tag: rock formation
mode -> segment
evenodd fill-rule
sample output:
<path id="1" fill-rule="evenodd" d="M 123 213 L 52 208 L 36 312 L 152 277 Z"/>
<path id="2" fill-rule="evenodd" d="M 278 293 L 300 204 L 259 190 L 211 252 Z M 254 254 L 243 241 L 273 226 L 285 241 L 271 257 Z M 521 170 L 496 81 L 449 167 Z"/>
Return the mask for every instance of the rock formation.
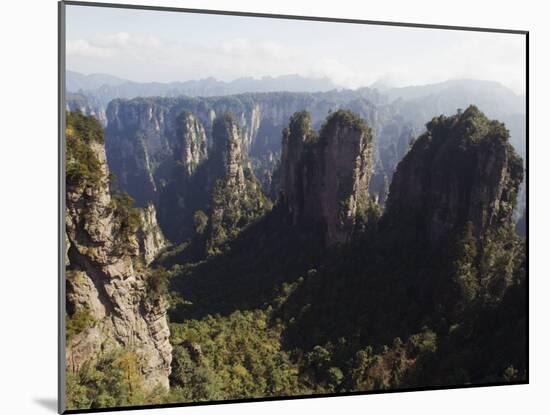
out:
<path id="1" fill-rule="evenodd" d="M 304 111 L 291 116 L 289 128 L 283 132 L 283 139 L 281 163 L 281 201 L 288 213 L 294 225 L 301 225 L 322 230 L 326 245 L 348 241 L 351 236 L 357 217 L 366 206 L 368 199 L 368 186 L 371 175 L 372 139 L 371 131 L 364 121 L 349 111 L 340 110 L 330 114 L 318 135 L 311 129 L 310 115 Z"/>
<path id="2" fill-rule="evenodd" d="M 137 231 L 137 236 L 139 244 L 139 251 L 142 255 L 146 266 L 149 265 L 155 258 L 160 251 L 168 245 L 168 244 L 157 222 L 156 211 L 153 204 L 149 204 L 144 208 L 140 210 L 140 226 Z"/>
<path id="3" fill-rule="evenodd" d="M 407 150 L 410 138 L 423 132 L 425 122 L 435 114 L 451 114 L 458 108 L 464 108 L 471 103 L 479 105 L 486 113 L 506 123 L 511 132 L 511 141 L 520 155 L 525 156 L 525 117 L 521 98 L 510 92 L 504 93 L 502 86 L 490 82 L 458 81 L 437 85 L 399 89 L 380 94 L 376 89 L 362 88 L 354 91 L 344 90 L 319 93 L 298 93 L 282 92 L 241 94 L 229 96 L 191 97 L 172 93 L 164 98 L 142 91 L 141 97 L 151 96 L 150 98 L 114 99 L 100 115 L 106 125 L 107 156 L 111 170 L 118 178 L 121 189 L 129 193 L 141 207 L 149 201 L 156 203 L 163 186 L 172 179 L 165 174 L 172 170 L 164 165 L 167 160 L 172 160 L 177 133 L 176 119 L 184 110 L 192 113 L 205 130 L 208 146 L 212 145 L 212 121 L 226 112 L 231 112 L 242 129 L 243 150 L 250 158 L 254 174 L 261 182 L 265 194 L 270 194 L 270 177 L 277 165 L 281 152 L 281 132 L 294 112 L 306 110 L 311 113 L 312 125 L 315 129 L 320 127 L 328 112 L 343 108 L 353 111 L 366 121 L 373 132 L 373 176 L 370 186 L 370 193 L 379 197 L 380 203 L 384 203 L 393 172 Z M 82 108 L 82 99 L 70 99 L 73 108 Z M 84 94 L 84 98 L 94 102 L 98 99 Z"/>
<path id="4" fill-rule="evenodd" d="M 158 198 L 164 186 L 174 180 L 171 174 L 175 160 L 184 158 L 198 162 L 214 146 L 213 129 L 214 120 L 230 112 L 240 128 L 241 151 L 251 162 L 253 172 L 262 182 L 264 193 L 270 193 L 270 178 L 278 162 L 281 150 L 281 132 L 294 112 L 308 109 L 311 113 L 313 126 L 320 126 L 328 111 L 337 109 L 347 100 L 357 99 L 357 112 L 367 119 L 378 122 L 392 116 L 386 109 L 379 110 L 376 118 L 374 106 L 368 102 L 366 91 L 351 96 L 335 94 L 275 93 L 247 94 L 224 97 L 198 98 L 181 97 L 175 98 L 138 98 L 130 100 L 115 99 L 107 107 L 106 149 L 110 169 L 116 175 L 120 188 L 130 194 L 140 206 L 145 206 L 150 201 L 154 202 L 159 212 Z M 204 130 L 206 147 L 182 147 L 182 139 L 189 130 L 202 143 L 202 130 Z M 190 114 L 195 120 L 182 118 L 182 114 Z"/>
<path id="5" fill-rule="evenodd" d="M 67 340 L 66 350 L 67 370 L 76 371 L 85 363 L 94 360 L 101 354 L 120 347 L 137 354 L 145 386 L 150 390 L 159 385 L 168 388 L 172 347 L 169 342 L 169 329 L 166 317 L 166 303 L 161 296 L 151 299 L 148 290 L 148 274 L 142 264 L 149 263 L 164 243 L 162 235 L 156 227 L 155 212 L 152 206 L 141 212 L 128 206 L 129 198 L 119 195 L 112 195 L 109 189 L 109 172 L 106 161 L 101 128 L 95 119 L 76 114 L 68 113 L 67 118 L 67 187 L 66 206 L 67 278 L 67 310 L 69 320 L 76 315 L 86 313 L 88 324 Z"/>
<path id="6" fill-rule="evenodd" d="M 239 231 L 261 216 L 271 205 L 262 193 L 259 185 L 249 167 L 245 167 L 245 157 L 242 150 L 243 140 L 239 127 L 231 114 L 227 113 L 213 121 L 213 147 L 207 167 L 209 178 L 209 183 L 213 184 L 209 210 L 210 215 L 206 239 L 206 253 L 215 253 L 219 251 L 219 247 L 228 239 L 235 237 Z"/>
<path id="7" fill-rule="evenodd" d="M 396 226 L 412 226 L 432 244 L 436 244 L 447 236 L 451 230 L 459 229 L 469 222 L 473 225 L 473 233 L 477 237 L 510 223 L 519 186 L 523 179 L 523 168 L 521 159 L 509 143 L 509 134 L 504 125 L 497 121 L 491 121 L 473 105 L 451 117 L 442 116 L 435 118 L 427 124 L 427 131 L 417 139 L 410 151 L 398 165 L 391 184 L 385 218 Z"/>
<path id="8" fill-rule="evenodd" d="M 193 175 L 197 168 L 207 157 L 207 149 L 206 134 L 204 128 L 194 115 L 184 110 L 176 120 L 176 142 L 175 147 L 176 159 L 182 166 L 188 178 Z"/>
<path id="9" fill-rule="evenodd" d="M 211 173 L 214 179 L 223 177 L 226 182 L 227 186 L 232 188 L 238 192 L 242 192 L 244 185 L 243 158 L 242 144 L 243 140 L 240 134 L 239 128 L 232 115 L 227 113 L 220 117 L 216 118 L 213 124 L 213 156 L 210 163 L 210 167 Z M 215 174 L 219 171 L 222 174 Z"/>

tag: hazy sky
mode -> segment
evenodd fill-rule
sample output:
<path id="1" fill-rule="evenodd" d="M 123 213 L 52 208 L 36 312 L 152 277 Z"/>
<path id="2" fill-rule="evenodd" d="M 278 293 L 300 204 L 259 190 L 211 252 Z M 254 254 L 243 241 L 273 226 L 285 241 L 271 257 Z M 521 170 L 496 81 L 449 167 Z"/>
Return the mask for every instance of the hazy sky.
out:
<path id="1" fill-rule="evenodd" d="M 419 85 L 459 78 L 471 78 L 497 81 L 520 93 L 525 93 L 525 36 L 518 35 L 367 25 L 179 13 L 76 6 L 67 6 L 67 68 L 84 73 L 105 73 L 136 81 L 181 81 L 211 77 L 227 81 L 246 76 L 258 77 L 297 74 L 308 77 L 328 77 L 339 86 L 353 88 L 369 85 L 377 81 L 383 81 L 393 86 Z"/>

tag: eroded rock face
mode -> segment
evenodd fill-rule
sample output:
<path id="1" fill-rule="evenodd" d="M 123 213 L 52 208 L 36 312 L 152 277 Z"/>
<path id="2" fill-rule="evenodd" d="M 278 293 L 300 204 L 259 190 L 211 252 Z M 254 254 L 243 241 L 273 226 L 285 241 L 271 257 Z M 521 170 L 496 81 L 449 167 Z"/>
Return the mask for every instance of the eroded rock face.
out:
<path id="1" fill-rule="evenodd" d="M 253 173 L 262 183 L 264 193 L 270 193 L 270 177 L 277 164 L 281 150 L 281 132 L 294 112 L 306 109 L 311 112 L 312 126 L 320 126 L 328 111 L 340 108 L 347 102 L 355 103 L 353 110 L 369 121 L 371 128 L 392 115 L 383 110 L 383 115 L 375 116 L 375 106 L 369 102 L 370 94 L 364 91 L 355 93 L 348 97 L 345 93 L 341 98 L 338 94 L 274 93 L 245 94 L 232 96 L 201 98 L 195 97 L 118 99 L 111 101 L 106 111 L 107 120 L 106 143 L 109 166 L 117 178 L 121 189 L 129 193 L 141 207 L 151 201 L 157 204 L 157 212 L 161 210 L 157 202 L 164 184 L 172 181 L 171 171 L 175 160 L 179 160 L 181 151 L 182 123 L 179 119 L 182 113 L 191 113 L 195 120 L 190 124 L 188 131 L 196 130 L 196 137 L 202 136 L 201 127 L 206 135 L 206 147 L 209 152 L 214 145 L 213 128 L 214 120 L 229 112 L 240 127 L 241 150 L 252 162 Z M 186 160 L 197 160 L 197 150 L 188 151 L 184 146 Z M 195 128 L 195 122 L 201 125 Z"/>
<path id="2" fill-rule="evenodd" d="M 519 186 L 523 179 L 522 161 L 509 143 L 509 134 L 503 124 L 489 119 L 475 107 L 471 106 L 466 110 L 450 117 L 440 116 L 427 124 L 427 132 L 418 138 L 409 152 L 399 164 L 391 183 L 385 218 L 394 225 L 414 226 L 419 232 L 425 235 L 429 242 L 434 244 L 446 237 L 451 230 L 463 227 L 468 222 L 472 222 L 474 234 L 479 238 L 491 229 L 497 229 L 510 222 Z"/>
<path id="3" fill-rule="evenodd" d="M 149 204 L 144 208 L 140 210 L 141 218 L 141 225 L 138 231 L 139 250 L 143 257 L 145 264 L 148 265 L 153 261 L 160 251 L 168 245 L 168 244 L 157 222 L 156 211 L 153 204 Z"/>
<path id="4" fill-rule="evenodd" d="M 241 133 L 241 129 L 231 114 L 227 113 L 213 121 L 213 138 L 214 142 L 210 158 L 207 165 L 209 180 L 212 186 L 212 192 L 209 204 L 209 220 L 206 241 L 206 252 L 210 254 L 219 252 L 223 243 L 228 239 L 234 238 L 240 230 L 244 228 L 261 216 L 272 206 L 261 192 L 260 185 L 253 175 L 249 166 L 246 166 L 246 158 L 243 152 L 243 144 L 245 140 Z"/>
<path id="5" fill-rule="evenodd" d="M 207 149 L 206 134 L 204 128 L 194 115 L 185 110 L 176 120 L 177 128 L 176 126 L 177 135 L 176 146 L 175 150 L 176 154 L 176 160 L 181 163 L 187 176 L 191 176 L 197 168 L 207 157 Z"/>
<path id="6" fill-rule="evenodd" d="M 312 131 L 309 114 L 303 112 L 294 114 L 291 118 L 289 128 L 283 132 L 283 140 L 281 166 L 282 183 L 281 200 L 294 225 L 299 224 L 322 230 L 327 245 L 349 241 L 358 215 L 366 206 L 368 199 L 368 186 L 372 171 L 372 133 L 364 121 L 349 111 L 337 111 L 329 116 L 319 135 Z"/>
<path id="7" fill-rule="evenodd" d="M 103 144 L 95 139 L 87 143 L 91 151 L 89 157 L 96 157 L 98 169 L 94 179 L 67 180 L 66 218 L 67 262 L 67 307 L 71 313 L 86 312 L 93 323 L 67 341 L 66 354 L 68 370 L 76 371 L 86 362 L 97 358 L 98 354 L 120 347 L 134 352 L 138 356 L 145 386 L 150 389 L 160 384 L 168 389 L 172 347 L 169 342 L 169 329 L 166 317 L 166 303 L 161 297 L 151 301 L 147 295 L 147 273 L 141 268 L 136 266 L 140 261 L 149 262 L 164 243 L 163 235 L 156 229 L 155 211 L 151 206 L 141 213 L 141 219 L 144 225 L 134 232 L 121 216 L 109 191 L 109 176 Z M 73 134 L 77 134 L 77 126 L 68 128 L 67 141 L 74 139 Z"/>
<path id="8" fill-rule="evenodd" d="M 230 100 L 209 100 L 182 98 L 177 100 L 169 99 L 137 99 L 130 101 L 114 100 L 107 109 L 108 125 L 106 132 L 106 143 L 109 165 L 116 176 L 120 188 L 130 194 L 140 206 L 146 206 L 150 201 L 158 205 L 164 186 L 170 185 L 174 180 L 173 171 L 180 166 L 185 170 L 187 178 L 194 175 L 199 167 L 207 158 L 209 149 L 214 146 L 213 125 L 216 118 L 222 117 L 229 110 L 241 127 L 241 144 L 243 152 L 248 152 L 259 127 L 259 107 L 251 104 L 244 107 L 237 106 Z"/>
<path id="9" fill-rule="evenodd" d="M 229 187 L 233 188 L 237 192 L 242 191 L 244 186 L 243 153 L 242 148 L 243 140 L 240 134 L 239 127 L 231 115 L 227 114 L 216 119 L 213 125 L 213 155 L 211 163 L 211 169 L 215 178 L 223 177 Z M 219 169 L 221 174 L 213 173 Z"/>

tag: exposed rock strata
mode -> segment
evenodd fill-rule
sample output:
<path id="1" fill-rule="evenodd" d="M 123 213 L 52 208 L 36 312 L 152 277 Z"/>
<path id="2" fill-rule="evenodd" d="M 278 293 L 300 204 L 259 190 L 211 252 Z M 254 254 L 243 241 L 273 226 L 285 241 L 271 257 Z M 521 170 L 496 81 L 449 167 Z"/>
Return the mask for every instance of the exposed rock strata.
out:
<path id="1" fill-rule="evenodd" d="M 133 351 L 138 357 L 145 387 L 151 389 L 160 384 L 168 389 L 172 347 L 169 342 L 169 329 L 166 317 L 166 303 L 161 297 L 151 301 L 147 295 L 147 274 L 139 265 L 140 261 L 149 262 L 164 244 L 162 236 L 156 228 L 155 211 L 151 206 L 140 214 L 142 223 L 135 232 L 121 217 L 109 190 L 109 176 L 103 144 L 98 137 L 89 139 L 86 143 L 92 151 L 87 158 L 89 163 L 98 167 L 94 180 L 88 179 L 75 180 L 68 177 L 66 205 L 66 236 L 68 244 L 67 285 L 67 308 L 70 315 L 79 312 L 86 312 L 93 323 L 67 341 L 66 354 L 67 370 L 76 371 L 85 363 L 96 359 L 99 354 L 120 347 Z M 83 128 L 68 115 L 67 141 L 74 140 Z M 75 161 L 68 156 L 68 165 Z"/>
<path id="2" fill-rule="evenodd" d="M 241 129 L 231 114 L 227 113 L 213 121 L 213 136 L 214 142 L 211 157 L 208 161 L 207 167 L 210 178 L 209 182 L 213 184 L 209 208 L 210 214 L 206 239 L 206 252 L 211 254 L 219 251 L 221 246 L 226 240 L 234 238 L 240 231 L 265 213 L 270 207 L 270 203 L 261 192 L 260 186 L 247 164 L 242 148 L 244 141 L 241 134 Z"/>
<path id="3" fill-rule="evenodd" d="M 206 134 L 203 126 L 194 115 L 186 111 L 176 118 L 176 140 L 175 147 L 176 159 L 182 166 L 188 178 L 195 172 L 197 168 L 207 157 L 207 149 Z"/>
<path id="4" fill-rule="evenodd" d="M 311 128 L 310 114 L 303 112 L 294 114 L 291 118 L 289 127 L 283 133 L 281 168 L 282 185 L 281 200 L 291 218 L 292 223 L 322 230 L 326 245 L 345 242 L 350 239 L 358 216 L 366 206 L 368 199 L 368 186 L 372 171 L 372 132 L 364 121 L 349 111 L 337 111 L 329 116 L 318 136 Z"/>

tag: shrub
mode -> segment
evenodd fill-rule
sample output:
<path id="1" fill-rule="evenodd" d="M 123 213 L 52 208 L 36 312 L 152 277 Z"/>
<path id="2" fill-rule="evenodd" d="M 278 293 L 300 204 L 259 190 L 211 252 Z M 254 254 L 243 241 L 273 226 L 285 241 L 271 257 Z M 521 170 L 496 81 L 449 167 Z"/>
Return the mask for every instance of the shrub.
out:
<path id="1" fill-rule="evenodd" d="M 66 320 L 66 337 L 68 342 L 74 336 L 79 334 L 94 325 L 95 320 L 89 310 L 86 309 L 77 311 L 71 316 Z"/>

